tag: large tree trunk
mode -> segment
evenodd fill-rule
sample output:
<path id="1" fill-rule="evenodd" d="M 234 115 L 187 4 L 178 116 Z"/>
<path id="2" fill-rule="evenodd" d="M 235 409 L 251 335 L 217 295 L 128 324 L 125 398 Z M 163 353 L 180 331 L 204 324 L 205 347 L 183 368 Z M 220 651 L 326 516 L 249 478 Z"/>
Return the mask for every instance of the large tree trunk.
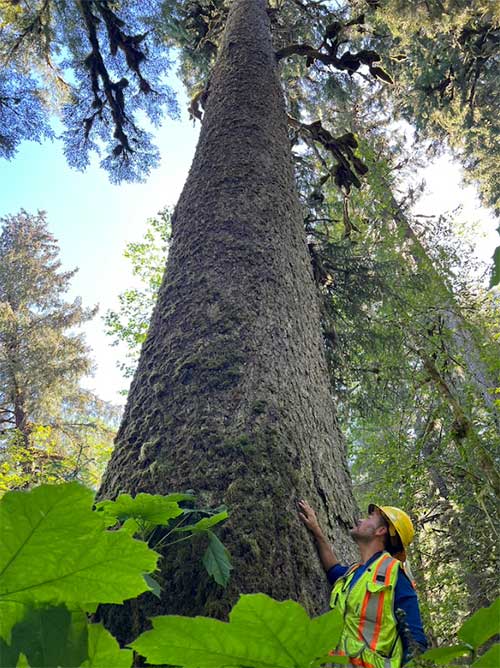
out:
<path id="1" fill-rule="evenodd" d="M 222 536 L 232 555 L 234 570 L 227 591 L 209 581 L 199 567 L 198 546 L 190 546 L 180 557 L 174 546 L 162 562 L 163 595 L 160 605 L 146 599 L 139 614 L 158 612 L 225 615 L 239 593 L 263 591 L 279 599 L 291 598 L 301 601 L 313 613 L 327 608 L 327 588 L 311 540 L 297 518 L 296 499 L 305 497 L 318 508 L 321 519 L 341 558 L 351 558 L 353 549 L 347 530 L 354 518 L 355 509 L 344 449 L 333 406 L 321 336 L 319 311 L 303 227 L 303 217 L 296 192 L 284 105 L 264 0 L 236 0 L 231 8 L 220 53 L 210 84 L 206 113 L 191 171 L 173 217 L 173 235 L 168 265 L 112 457 L 99 495 L 112 497 L 121 491 L 162 493 L 192 489 L 204 503 L 227 504 L 231 515 Z M 128 624 L 125 615 L 115 627 Z M 134 631 L 121 631 L 124 640 Z"/>

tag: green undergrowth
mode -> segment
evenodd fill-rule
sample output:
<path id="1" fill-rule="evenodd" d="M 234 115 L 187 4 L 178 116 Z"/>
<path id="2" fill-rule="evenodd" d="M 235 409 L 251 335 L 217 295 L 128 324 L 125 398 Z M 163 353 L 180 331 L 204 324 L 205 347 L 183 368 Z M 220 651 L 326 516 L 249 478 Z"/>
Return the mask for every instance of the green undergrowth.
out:
<path id="1" fill-rule="evenodd" d="M 223 587 L 228 583 L 231 567 L 228 553 L 213 529 L 229 515 L 225 508 L 207 509 L 196 508 L 192 494 L 119 496 L 116 500 L 95 503 L 92 491 L 76 483 L 59 485 L 43 485 L 28 491 L 9 491 L 0 501 L 0 525 L 2 529 L 0 548 L 0 668 L 47 668 L 51 667 L 128 668 L 141 656 L 151 665 L 205 668 L 316 668 L 330 663 L 329 651 L 336 646 L 343 625 L 337 610 L 311 619 L 298 603 L 291 601 L 278 602 L 261 593 L 242 595 L 230 613 L 228 622 L 203 617 L 161 616 L 152 618 L 152 629 L 143 633 L 127 647 L 121 647 L 101 623 L 92 623 L 90 617 L 100 604 L 121 604 L 146 592 L 161 597 L 161 587 L 155 576 L 162 554 L 178 543 L 201 533 L 208 535 L 208 546 L 203 559 L 208 575 Z M 499 632 L 500 600 L 473 615 L 459 630 L 457 645 L 432 650 L 418 659 L 418 665 L 453 665 L 453 661 L 476 668 L 500 665 L 499 644 L 492 645 L 480 655 L 477 650 Z M 339 656 L 335 663 L 345 663 Z"/>

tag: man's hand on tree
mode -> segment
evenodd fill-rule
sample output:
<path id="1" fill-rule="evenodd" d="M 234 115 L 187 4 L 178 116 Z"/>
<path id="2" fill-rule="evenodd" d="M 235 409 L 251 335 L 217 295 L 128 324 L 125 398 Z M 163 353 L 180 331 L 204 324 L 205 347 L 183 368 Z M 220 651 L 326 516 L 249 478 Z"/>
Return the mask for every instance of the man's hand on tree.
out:
<path id="1" fill-rule="evenodd" d="M 339 562 L 328 541 L 324 535 L 319 523 L 315 512 L 309 504 L 304 500 L 298 501 L 299 516 L 301 520 L 314 537 L 322 566 L 326 572 Z"/>
<path id="2" fill-rule="evenodd" d="M 305 500 L 301 500 L 297 503 L 299 510 L 299 517 L 306 527 L 314 536 L 318 538 L 323 536 L 323 533 L 318 521 L 316 514 L 312 507 Z"/>

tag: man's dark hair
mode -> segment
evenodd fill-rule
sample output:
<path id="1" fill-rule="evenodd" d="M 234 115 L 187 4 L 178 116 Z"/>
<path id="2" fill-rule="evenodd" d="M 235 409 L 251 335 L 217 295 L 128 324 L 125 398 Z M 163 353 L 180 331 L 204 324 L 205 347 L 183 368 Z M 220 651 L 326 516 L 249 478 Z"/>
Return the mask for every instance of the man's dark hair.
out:
<path id="1" fill-rule="evenodd" d="M 400 538 L 397 533 L 393 536 L 390 535 L 390 531 L 389 524 L 388 520 L 380 513 L 380 520 L 381 526 L 385 526 L 387 528 L 387 532 L 384 537 L 384 549 L 388 552 L 393 556 L 403 551 L 403 546 Z"/>

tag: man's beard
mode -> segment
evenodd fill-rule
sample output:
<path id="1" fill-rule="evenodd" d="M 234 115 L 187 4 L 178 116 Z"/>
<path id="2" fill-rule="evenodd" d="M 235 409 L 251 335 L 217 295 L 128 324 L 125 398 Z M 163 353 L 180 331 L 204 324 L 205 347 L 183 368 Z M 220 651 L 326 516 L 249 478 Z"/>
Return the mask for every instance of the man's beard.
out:
<path id="1" fill-rule="evenodd" d="M 358 543 L 368 543 L 372 541 L 375 534 L 374 530 L 371 534 L 359 534 L 357 525 L 350 530 L 350 535 L 353 540 Z"/>

